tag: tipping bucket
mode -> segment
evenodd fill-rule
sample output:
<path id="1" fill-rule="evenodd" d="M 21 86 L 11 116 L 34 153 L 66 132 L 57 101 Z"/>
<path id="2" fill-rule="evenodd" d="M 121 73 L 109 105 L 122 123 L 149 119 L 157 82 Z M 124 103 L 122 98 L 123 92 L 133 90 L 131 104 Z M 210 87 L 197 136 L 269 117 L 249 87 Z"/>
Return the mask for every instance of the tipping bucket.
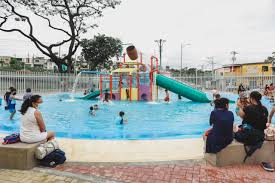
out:
<path id="1" fill-rule="evenodd" d="M 127 50 L 127 54 L 131 60 L 137 60 L 138 58 L 138 53 L 135 47 L 136 46 L 129 46 L 128 48 L 127 46 L 126 52 Z"/>

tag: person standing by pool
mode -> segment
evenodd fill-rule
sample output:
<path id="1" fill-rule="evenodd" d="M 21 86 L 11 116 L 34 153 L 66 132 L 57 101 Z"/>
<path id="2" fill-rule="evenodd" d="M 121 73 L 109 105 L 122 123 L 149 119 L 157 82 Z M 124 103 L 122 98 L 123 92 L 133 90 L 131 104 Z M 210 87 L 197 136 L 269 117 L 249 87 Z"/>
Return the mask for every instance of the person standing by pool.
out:
<path id="1" fill-rule="evenodd" d="M 17 92 L 16 94 L 16 89 L 14 89 L 16 88 L 12 89 L 8 102 L 8 107 L 10 114 L 11 112 L 10 116 L 10 120 L 13 120 L 13 118 L 16 112 L 16 100 L 23 100 L 16 97 Z"/>
<path id="2" fill-rule="evenodd" d="M 232 112 L 228 111 L 229 107 L 229 100 L 226 98 L 222 98 L 220 99 L 215 101 L 215 105 L 216 109 L 215 109 L 211 112 L 210 119 L 210 125 L 214 125 L 212 129 L 208 131 L 206 142 L 206 153 L 217 153 L 227 146 L 228 145 L 233 141 L 233 130 L 234 116 Z"/>
<path id="3" fill-rule="evenodd" d="M 239 96 L 241 92 L 242 93 L 246 91 L 242 83 L 241 83 L 238 88 L 238 94 Z"/>
<path id="4" fill-rule="evenodd" d="M 3 98 L 6 104 L 5 106 L 5 110 L 8 110 L 9 98 L 11 94 L 11 91 L 15 89 L 14 87 L 10 87 L 8 91 L 5 93 Z"/>
<path id="5" fill-rule="evenodd" d="M 22 142 L 29 143 L 34 143 L 39 142 L 45 140 L 50 140 L 54 138 L 55 137 L 55 133 L 51 131 L 46 132 L 46 126 L 43 119 L 41 112 L 38 110 L 38 106 L 43 103 L 41 96 L 37 95 L 33 95 L 33 96 L 23 102 L 22 106 L 20 111 L 22 115 L 21 119 L 20 134 L 20 139 Z"/>
<path id="6" fill-rule="evenodd" d="M 167 89 L 165 89 L 165 93 L 166 95 L 164 99 L 165 102 L 170 102 L 170 100 L 169 93 Z"/>
<path id="7" fill-rule="evenodd" d="M 212 90 L 213 100 L 215 100 L 215 96 L 220 93 L 218 92 L 217 88 L 215 88 Z"/>
<path id="8" fill-rule="evenodd" d="M 26 92 L 23 97 L 23 101 L 27 100 L 28 99 L 32 96 L 31 89 L 32 88 L 28 88 L 27 87 Z"/>

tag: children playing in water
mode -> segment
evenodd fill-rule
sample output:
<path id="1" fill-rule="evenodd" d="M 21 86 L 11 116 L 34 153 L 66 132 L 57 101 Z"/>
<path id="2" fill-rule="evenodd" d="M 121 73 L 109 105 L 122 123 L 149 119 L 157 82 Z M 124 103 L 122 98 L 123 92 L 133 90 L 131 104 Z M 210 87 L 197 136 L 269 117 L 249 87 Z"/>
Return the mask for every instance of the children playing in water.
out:
<path id="1" fill-rule="evenodd" d="M 90 109 L 89 113 L 93 116 L 96 116 L 96 112 L 93 106 L 91 106 Z"/>
<path id="2" fill-rule="evenodd" d="M 236 114 L 239 115 L 239 113 L 240 109 L 244 109 L 246 107 L 250 104 L 248 100 L 247 94 L 245 93 L 240 93 L 239 98 L 237 102 L 237 106 L 235 110 Z"/>
<path id="3" fill-rule="evenodd" d="M 88 94 L 88 90 L 84 90 L 83 95 L 87 95 Z"/>
<path id="4" fill-rule="evenodd" d="M 97 104 L 93 105 L 94 110 L 99 110 L 99 106 L 100 105 Z"/>
<path id="5" fill-rule="evenodd" d="M 214 97 L 214 100 L 211 102 L 210 103 L 211 106 L 214 106 L 215 102 L 215 100 L 219 100 L 221 97 L 221 95 L 220 94 L 216 94 Z"/>
<path id="6" fill-rule="evenodd" d="M 274 97 L 273 94 L 270 98 L 270 103 L 274 103 L 275 101 L 274 102 Z"/>
<path id="7" fill-rule="evenodd" d="M 31 88 L 27 88 L 26 91 L 26 92 L 23 97 L 23 101 L 27 100 L 27 99 L 31 98 L 32 95 Z"/>
<path id="8" fill-rule="evenodd" d="M 8 108 L 9 98 L 11 94 L 12 90 L 16 89 L 12 87 L 10 87 L 8 91 L 4 94 L 4 97 L 3 97 L 6 104 L 5 106 L 5 110 L 6 110 L 10 109 Z"/>
<path id="9" fill-rule="evenodd" d="M 164 101 L 166 102 L 170 102 L 170 100 L 169 93 L 167 89 L 165 89 L 166 98 L 165 96 Z"/>
<path id="10" fill-rule="evenodd" d="M 104 95 L 104 98 L 103 102 L 107 102 L 108 104 L 109 100 L 109 93 L 106 91 Z"/>
<path id="11" fill-rule="evenodd" d="M 8 103 L 8 108 L 11 114 L 10 115 L 10 120 L 13 120 L 13 118 L 16 112 L 16 100 L 22 100 L 16 97 L 16 90 L 14 87 L 11 91 L 11 92 Z"/>
<path id="12" fill-rule="evenodd" d="M 124 119 L 125 114 L 122 110 L 121 112 L 120 110 L 119 115 L 116 119 L 116 123 L 120 125 L 127 124 L 128 122 L 128 120 L 126 119 Z"/>

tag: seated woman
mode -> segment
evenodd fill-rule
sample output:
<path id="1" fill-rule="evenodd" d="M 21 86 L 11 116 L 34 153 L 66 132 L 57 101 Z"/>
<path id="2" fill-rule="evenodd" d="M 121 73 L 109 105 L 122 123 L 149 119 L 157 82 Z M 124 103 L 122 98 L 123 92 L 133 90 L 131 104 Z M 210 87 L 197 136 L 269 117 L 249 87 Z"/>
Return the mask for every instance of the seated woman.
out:
<path id="1" fill-rule="evenodd" d="M 229 100 L 225 98 L 221 98 L 221 99 L 215 101 L 215 109 L 211 112 L 210 119 L 210 125 L 213 125 L 213 127 L 209 132 L 206 142 L 206 153 L 217 153 L 220 151 L 232 142 L 233 138 L 233 128 L 234 116 L 232 112 L 228 111 L 229 105 Z"/>
<path id="2" fill-rule="evenodd" d="M 264 131 L 266 128 L 266 124 L 268 121 L 268 111 L 265 106 L 263 106 L 261 102 L 262 96 L 259 92 L 256 91 L 252 91 L 250 95 L 250 105 L 249 105 L 242 109 L 240 107 L 239 116 L 243 119 L 242 124 L 247 124 L 249 125 L 255 129 L 262 131 Z"/>
<path id="3" fill-rule="evenodd" d="M 55 135 L 54 132 L 46 132 L 46 128 L 42 115 L 40 111 L 38 111 L 38 106 L 43 102 L 41 96 L 37 95 L 33 95 L 33 96 L 23 102 L 22 106 L 20 111 L 22 115 L 21 119 L 20 134 L 20 139 L 22 142 L 29 143 L 34 143 L 39 142 L 45 140 L 49 140 L 53 139 Z"/>

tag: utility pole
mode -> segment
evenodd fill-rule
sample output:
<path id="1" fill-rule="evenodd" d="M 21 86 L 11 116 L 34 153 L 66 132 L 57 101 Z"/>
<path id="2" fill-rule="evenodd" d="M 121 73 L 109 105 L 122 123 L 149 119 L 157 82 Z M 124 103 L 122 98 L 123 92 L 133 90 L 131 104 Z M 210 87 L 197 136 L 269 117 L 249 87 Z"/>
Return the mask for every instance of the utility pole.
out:
<path id="1" fill-rule="evenodd" d="M 240 53 L 235 52 L 237 51 L 233 51 L 231 52 L 232 58 L 232 69 L 231 73 L 232 71 L 232 76 L 234 76 L 235 78 L 235 82 L 234 82 L 236 86 L 237 82 L 236 77 L 236 73 L 234 75 L 234 65 L 236 61 L 236 55 Z M 233 86 L 233 77 L 231 79 L 231 86 Z"/>
<path id="2" fill-rule="evenodd" d="M 212 77 L 214 77 L 214 66 L 217 64 L 214 62 L 214 58 L 212 55 L 211 57 L 207 57 L 208 61 L 208 62 L 211 66 L 212 72 Z"/>
<path id="3" fill-rule="evenodd" d="M 162 68 L 162 53 L 163 49 L 162 51 L 163 47 L 163 46 L 166 41 L 167 40 L 159 39 L 161 40 L 156 40 L 154 41 L 158 44 L 159 48 L 159 54 L 160 68 Z"/>
<path id="4" fill-rule="evenodd" d="M 233 62 L 232 67 L 232 72 L 234 72 L 234 64 L 236 60 L 236 55 L 240 53 L 235 52 L 237 51 L 233 51 L 231 52 L 232 58 L 232 64 Z"/>

